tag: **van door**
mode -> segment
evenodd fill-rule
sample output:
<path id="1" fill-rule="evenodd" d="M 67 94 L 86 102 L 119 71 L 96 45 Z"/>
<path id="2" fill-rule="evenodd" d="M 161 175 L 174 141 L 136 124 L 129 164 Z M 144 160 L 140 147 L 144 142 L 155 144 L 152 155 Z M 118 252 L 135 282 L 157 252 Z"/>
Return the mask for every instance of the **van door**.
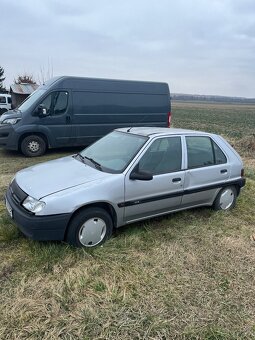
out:
<path id="1" fill-rule="evenodd" d="M 179 208 L 180 206 L 183 193 L 184 175 L 184 171 L 182 171 L 182 145 L 180 136 L 170 137 L 158 138 L 150 145 L 137 164 L 136 164 L 133 169 L 138 166 L 139 170 L 146 171 L 153 174 L 153 179 L 149 181 L 137 180 L 130 179 L 130 174 L 133 170 L 127 173 L 125 177 L 125 199 L 124 204 L 125 210 L 124 217 L 126 222 L 134 221 L 143 218 L 163 214 Z"/>
<path id="2" fill-rule="evenodd" d="M 36 109 L 35 113 L 39 111 L 39 109 L 46 110 L 44 115 L 39 115 L 39 120 L 38 124 L 46 127 L 49 133 L 52 146 L 53 147 L 69 146 L 71 143 L 73 131 L 72 120 L 72 110 L 71 99 L 69 91 L 65 90 L 51 92 L 45 97 Z"/>

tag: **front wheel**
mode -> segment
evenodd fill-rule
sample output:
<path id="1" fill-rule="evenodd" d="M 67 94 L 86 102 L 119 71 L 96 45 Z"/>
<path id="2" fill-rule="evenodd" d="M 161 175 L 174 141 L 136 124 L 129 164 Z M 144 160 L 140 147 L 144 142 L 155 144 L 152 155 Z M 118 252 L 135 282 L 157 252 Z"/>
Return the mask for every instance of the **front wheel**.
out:
<path id="1" fill-rule="evenodd" d="M 77 247 L 87 247 L 91 248 L 103 244 L 111 236 L 113 227 L 112 219 L 110 215 L 103 209 L 95 207 L 82 210 L 72 219 L 68 228 L 67 235 L 66 239 L 68 243 Z"/>
<path id="2" fill-rule="evenodd" d="M 44 154 L 46 150 L 46 143 L 43 138 L 37 135 L 31 135 L 24 138 L 21 143 L 21 150 L 24 155 L 29 157 L 33 157 L 40 156 Z"/>
<path id="3" fill-rule="evenodd" d="M 222 210 L 226 211 L 232 209 L 235 205 L 236 204 L 237 192 L 236 188 L 233 186 L 228 186 L 230 187 L 223 188 L 218 194 L 214 202 L 213 208 L 216 210 Z"/>

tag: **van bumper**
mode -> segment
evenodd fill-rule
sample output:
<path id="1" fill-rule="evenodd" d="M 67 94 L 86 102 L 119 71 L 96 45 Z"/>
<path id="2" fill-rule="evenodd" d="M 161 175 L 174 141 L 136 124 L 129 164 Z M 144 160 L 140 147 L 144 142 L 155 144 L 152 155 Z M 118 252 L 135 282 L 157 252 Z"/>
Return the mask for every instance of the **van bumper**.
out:
<path id="1" fill-rule="evenodd" d="M 64 214 L 41 216 L 37 216 L 33 214 L 26 211 L 21 205 L 16 203 L 13 198 L 9 187 L 8 189 L 5 198 L 9 204 L 12 210 L 12 218 L 22 233 L 29 238 L 40 241 L 60 240 L 64 240 L 65 234 L 66 229 L 72 214 Z"/>
<path id="2" fill-rule="evenodd" d="M 4 146 L 6 149 L 13 150 L 17 150 L 18 148 L 17 134 L 11 124 L 2 124 L 4 125 L 0 125 L 0 146 Z"/>

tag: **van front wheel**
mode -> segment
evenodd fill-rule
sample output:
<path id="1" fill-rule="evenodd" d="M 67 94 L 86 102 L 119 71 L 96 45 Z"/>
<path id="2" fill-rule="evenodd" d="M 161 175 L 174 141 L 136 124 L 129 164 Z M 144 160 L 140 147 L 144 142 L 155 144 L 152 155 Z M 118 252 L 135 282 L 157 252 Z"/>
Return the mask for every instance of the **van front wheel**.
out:
<path id="1" fill-rule="evenodd" d="M 31 135 L 24 138 L 21 143 L 21 150 L 24 155 L 29 157 L 33 157 L 40 156 L 44 154 L 46 150 L 46 143 L 43 138 L 37 135 Z"/>

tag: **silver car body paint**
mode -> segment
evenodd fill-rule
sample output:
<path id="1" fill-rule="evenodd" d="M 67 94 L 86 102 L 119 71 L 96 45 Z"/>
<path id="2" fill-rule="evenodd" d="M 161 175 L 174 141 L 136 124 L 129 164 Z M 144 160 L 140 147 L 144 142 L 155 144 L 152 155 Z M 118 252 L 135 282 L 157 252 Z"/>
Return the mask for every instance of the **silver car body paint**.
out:
<path id="1" fill-rule="evenodd" d="M 40 216 L 73 213 L 78 209 L 90 204 L 107 203 L 115 210 L 117 219 L 116 227 L 146 218 L 166 214 L 170 212 L 199 206 L 212 205 L 221 188 L 218 184 L 226 183 L 241 179 L 242 160 L 235 150 L 220 136 L 203 132 L 180 129 L 166 128 L 133 128 L 127 133 L 148 136 L 148 140 L 124 171 L 118 174 L 107 173 L 85 164 L 70 156 L 40 164 L 20 171 L 16 176 L 16 181 L 19 187 L 27 194 L 46 203 L 45 208 L 35 215 Z M 163 174 L 156 176 L 150 181 L 130 180 L 129 175 L 147 149 L 157 138 L 180 136 L 183 150 L 181 171 Z M 187 169 L 187 157 L 185 136 L 208 136 L 217 144 L 227 157 L 228 163 L 192 169 Z M 155 196 L 160 198 L 164 195 L 164 199 L 149 200 Z M 116 131 L 128 132 L 125 127 Z M 212 186 L 212 188 L 203 191 L 203 187 Z M 176 178 L 181 179 L 176 182 L 171 181 Z M 190 193 L 182 195 L 188 189 Z M 221 173 L 222 168 L 227 172 Z"/>

